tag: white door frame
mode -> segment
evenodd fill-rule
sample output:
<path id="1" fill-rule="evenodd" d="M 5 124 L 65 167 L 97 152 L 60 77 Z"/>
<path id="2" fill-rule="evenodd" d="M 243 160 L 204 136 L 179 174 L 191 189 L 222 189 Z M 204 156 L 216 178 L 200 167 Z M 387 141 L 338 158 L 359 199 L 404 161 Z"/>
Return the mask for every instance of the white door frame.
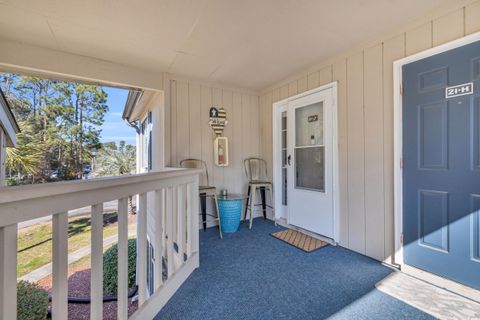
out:
<path id="1" fill-rule="evenodd" d="M 272 126 L 273 148 L 272 161 L 273 159 L 273 169 L 272 174 L 273 178 L 274 200 L 275 208 L 282 208 L 282 190 L 281 185 L 282 181 L 281 170 L 281 158 L 277 157 L 281 150 L 281 141 L 278 137 L 279 129 L 278 117 L 281 116 L 281 107 L 293 100 L 323 91 L 331 89 L 332 91 L 332 107 L 333 129 L 333 184 L 332 188 L 333 192 L 333 219 L 334 223 L 333 230 L 333 241 L 338 244 L 339 236 L 339 204 L 340 198 L 339 194 L 338 149 L 338 129 L 337 110 L 338 106 L 337 89 L 338 85 L 336 81 L 287 98 L 273 103 L 272 108 Z M 281 210 L 275 210 L 275 220 L 280 219 L 280 214 Z"/>
<path id="2" fill-rule="evenodd" d="M 398 60 L 393 63 L 394 89 L 394 225 L 395 249 L 394 262 L 401 267 L 404 267 L 403 254 L 403 241 L 402 237 L 403 231 L 403 178 L 402 171 L 403 145 L 402 136 L 403 132 L 402 125 L 403 127 L 402 111 L 403 105 L 401 87 L 403 82 L 402 75 L 402 67 L 407 64 L 445 52 L 480 40 L 480 32 L 478 32 L 441 45 L 412 55 Z"/>

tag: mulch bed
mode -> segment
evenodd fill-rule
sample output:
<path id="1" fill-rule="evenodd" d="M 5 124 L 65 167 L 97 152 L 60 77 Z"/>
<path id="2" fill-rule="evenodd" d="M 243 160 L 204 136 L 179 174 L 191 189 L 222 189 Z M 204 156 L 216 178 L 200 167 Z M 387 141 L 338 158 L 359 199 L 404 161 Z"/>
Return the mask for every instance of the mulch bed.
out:
<path id="1" fill-rule="evenodd" d="M 69 267 L 68 282 L 68 293 L 70 297 L 86 297 L 90 295 L 90 265 L 88 261 L 84 264 L 80 264 L 73 267 Z M 75 304 L 69 303 L 68 308 L 68 319 L 77 320 L 90 320 L 90 304 Z M 107 302 L 103 304 L 103 315 L 104 319 L 112 320 L 117 319 L 117 302 Z M 52 281 L 51 275 L 38 281 L 39 285 L 51 293 Z M 129 303 L 129 317 L 137 310 L 137 302 L 132 302 L 130 298 Z"/>

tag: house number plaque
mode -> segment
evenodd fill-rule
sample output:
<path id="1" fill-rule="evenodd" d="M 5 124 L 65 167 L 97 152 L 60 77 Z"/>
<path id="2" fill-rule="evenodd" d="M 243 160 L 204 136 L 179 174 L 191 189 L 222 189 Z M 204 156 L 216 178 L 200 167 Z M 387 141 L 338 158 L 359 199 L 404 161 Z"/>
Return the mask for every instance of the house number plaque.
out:
<path id="1" fill-rule="evenodd" d="M 459 96 L 468 95 L 473 94 L 473 83 L 472 82 L 459 85 L 448 87 L 445 90 L 445 98 L 451 98 Z"/>

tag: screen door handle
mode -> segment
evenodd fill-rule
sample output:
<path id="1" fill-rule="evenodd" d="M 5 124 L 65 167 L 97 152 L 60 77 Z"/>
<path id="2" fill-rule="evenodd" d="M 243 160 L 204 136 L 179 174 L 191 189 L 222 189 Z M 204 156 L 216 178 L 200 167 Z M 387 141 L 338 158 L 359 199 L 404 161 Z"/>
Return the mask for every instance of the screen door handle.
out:
<path id="1" fill-rule="evenodd" d="M 289 167 L 291 164 L 291 155 L 288 155 L 287 159 Z"/>

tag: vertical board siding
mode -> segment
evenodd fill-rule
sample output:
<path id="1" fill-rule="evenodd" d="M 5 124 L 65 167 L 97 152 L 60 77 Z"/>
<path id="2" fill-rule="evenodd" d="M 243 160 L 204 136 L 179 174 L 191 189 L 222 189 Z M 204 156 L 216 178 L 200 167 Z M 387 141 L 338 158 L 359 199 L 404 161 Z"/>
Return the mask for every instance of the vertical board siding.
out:
<path id="1" fill-rule="evenodd" d="M 234 174 L 234 170 L 229 170 L 229 168 L 233 168 L 236 164 L 235 160 L 232 153 L 233 149 L 229 150 L 229 167 L 223 167 L 221 168 L 223 175 L 224 182 L 223 183 L 224 187 L 228 190 L 232 190 L 233 191 L 235 183 L 236 178 Z M 228 90 L 222 90 L 222 105 L 226 112 L 227 116 L 227 120 L 232 119 L 233 111 L 233 92 Z M 229 122 L 224 129 L 223 135 L 229 138 L 229 148 L 236 145 L 233 143 L 235 139 L 234 135 L 233 124 Z"/>
<path id="2" fill-rule="evenodd" d="M 289 96 L 293 96 L 297 94 L 298 92 L 298 83 L 297 81 L 293 81 L 289 84 L 288 95 Z"/>
<path id="3" fill-rule="evenodd" d="M 462 37 L 464 34 L 464 9 L 462 8 L 451 13 L 436 20 L 434 20 L 432 25 L 433 29 L 432 36 L 433 34 L 433 46 L 437 46 L 446 42 Z"/>
<path id="4" fill-rule="evenodd" d="M 298 93 L 300 93 L 304 92 L 308 90 L 308 79 L 306 76 L 301 78 L 298 81 L 298 86 L 297 84 L 298 89 Z"/>
<path id="5" fill-rule="evenodd" d="M 312 89 L 319 86 L 319 71 L 312 73 L 307 76 L 307 82 L 308 90 Z"/>
<path id="6" fill-rule="evenodd" d="M 188 108 L 189 122 L 190 127 L 189 130 L 189 142 L 190 146 L 189 153 L 189 157 L 196 158 L 202 158 L 202 135 L 203 133 L 201 127 L 201 88 L 199 84 L 189 83 L 188 86 L 188 100 L 189 104 Z"/>
<path id="7" fill-rule="evenodd" d="M 319 85 L 324 85 L 329 83 L 332 82 L 332 67 L 331 65 L 327 67 L 320 70 L 319 73 Z"/>
<path id="8" fill-rule="evenodd" d="M 280 89 L 280 100 L 287 98 L 289 95 L 289 86 L 288 84 L 283 86 Z"/>
<path id="9" fill-rule="evenodd" d="M 332 81 L 338 81 L 339 176 L 340 182 L 340 230 L 339 241 L 341 245 L 387 263 L 392 263 L 394 250 L 393 187 L 393 62 L 401 58 L 472 33 L 480 31 L 480 0 L 432 20 L 427 20 L 413 28 L 409 28 L 399 31 L 398 35 L 387 39 L 379 39 L 378 44 L 361 49 L 347 56 L 330 57 L 331 64 L 324 65 L 316 71 L 310 71 L 308 75 L 303 74 L 295 81 L 266 90 L 260 97 L 260 105 L 262 136 L 262 145 L 263 157 L 267 159 L 271 170 L 272 144 L 272 103 L 293 95 L 296 81 L 296 93 L 300 93 Z"/>
<path id="10" fill-rule="evenodd" d="M 225 184 L 223 167 L 219 167 L 215 165 L 213 165 L 213 174 L 216 185 L 217 186 L 223 188 L 225 187 Z M 222 89 L 216 88 L 212 88 L 212 103 L 217 109 L 221 107 L 223 107 L 223 94 Z M 213 143 L 211 147 L 212 153 L 213 151 Z M 215 136 L 213 136 L 213 139 L 215 139 Z M 228 115 L 227 113 L 227 117 L 228 119 Z M 213 129 L 211 132 L 213 133 Z"/>
<path id="11" fill-rule="evenodd" d="M 349 244 L 351 249 L 360 253 L 365 253 L 365 170 L 364 162 L 365 164 L 364 113 L 364 54 L 361 52 L 347 58 L 347 101 L 348 115 L 347 119 L 348 129 L 348 162 L 347 160 L 349 178 L 348 183 L 349 229 Z"/>
<path id="12" fill-rule="evenodd" d="M 272 120 L 273 112 L 272 106 L 273 104 L 273 97 L 272 93 L 266 94 L 264 102 L 266 104 L 262 107 L 265 109 L 265 118 L 268 120 L 266 124 L 262 124 L 263 132 L 267 132 L 267 138 L 265 139 L 265 143 L 262 147 L 263 157 L 267 161 L 268 167 L 268 175 L 270 180 L 274 179 L 273 178 L 273 138 L 272 134 L 273 130 L 272 126 L 273 126 Z"/>
<path id="13" fill-rule="evenodd" d="M 384 254 L 384 183 L 383 175 L 384 173 L 383 137 L 384 133 L 383 128 L 383 60 L 383 45 L 379 45 L 365 50 L 364 65 L 364 76 L 365 126 L 365 212 L 369 212 L 365 216 L 365 222 L 366 254 L 378 260 L 383 260 Z"/>
<path id="14" fill-rule="evenodd" d="M 242 189 L 244 189 L 243 183 L 237 183 L 243 180 L 243 141 L 244 137 L 243 133 L 244 129 L 241 121 L 242 117 L 242 97 L 241 93 L 233 92 L 232 119 L 235 119 L 231 124 L 233 128 L 233 138 L 230 143 L 232 146 L 230 150 L 232 163 L 230 167 L 231 167 L 232 171 L 231 176 L 235 176 L 235 180 L 233 192 L 246 192 Z M 242 176 L 237 176 L 240 174 Z"/>
<path id="15" fill-rule="evenodd" d="M 191 81 L 171 78 L 170 82 L 171 90 L 170 105 L 172 146 L 171 151 L 171 166 L 178 166 L 180 161 L 187 158 L 197 158 L 205 160 L 209 172 L 210 184 L 216 186 L 218 190 L 225 188 L 232 192 L 245 192 L 246 182 L 243 171 L 243 160 L 248 157 L 260 155 L 260 151 L 263 144 L 260 137 L 260 112 L 258 95 L 227 89 L 220 88 L 205 84 Z M 223 135 L 229 138 L 229 167 L 218 167 L 214 165 L 213 146 L 215 135 L 209 124 L 209 110 L 212 106 L 224 108 L 227 114 L 228 123 L 224 130 Z"/>
<path id="16" fill-rule="evenodd" d="M 477 2 L 465 7 L 465 34 L 469 34 L 480 31 L 480 2 Z"/>
<path id="17" fill-rule="evenodd" d="M 406 32 L 406 52 L 407 56 L 427 49 L 432 47 L 432 23 L 428 22 L 420 27 Z"/>
<path id="18" fill-rule="evenodd" d="M 383 51 L 383 74 L 384 122 L 383 126 L 384 140 L 384 155 L 383 159 L 384 173 L 384 213 L 385 217 L 384 222 L 384 255 L 383 259 L 388 263 L 393 259 L 394 251 L 394 188 L 393 184 L 394 178 L 394 140 L 393 125 L 394 121 L 393 110 L 393 68 L 392 66 L 394 61 L 404 57 L 405 53 L 405 37 L 403 34 L 394 38 L 384 42 Z"/>
<path id="19" fill-rule="evenodd" d="M 168 108 L 170 115 L 170 122 L 169 120 L 170 128 L 170 166 L 174 167 L 178 165 L 177 156 L 177 111 L 176 113 L 177 107 L 177 81 L 171 81 L 170 86 L 170 108 Z"/>
<path id="20" fill-rule="evenodd" d="M 349 247 L 349 233 L 348 235 L 349 223 L 348 208 L 348 132 L 347 115 L 348 117 L 346 98 L 347 100 L 347 67 L 345 59 L 341 59 L 333 65 L 333 79 L 338 82 L 337 92 L 338 98 L 337 102 L 338 106 L 337 114 L 338 120 L 338 136 L 339 182 L 340 202 L 339 207 L 340 215 L 339 242 L 341 246 Z"/>
<path id="21" fill-rule="evenodd" d="M 215 182 L 213 174 L 214 159 L 213 158 L 213 148 L 214 134 L 211 128 L 208 123 L 209 121 L 209 110 L 212 106 L 212 91 L 211 87 L 201 85 L 201 121 L 202 143 L 201 141 L 202 149 L 202 155 L 201 159 L 205 161 L 207 166 L 207 169 L 209 173 L 209 183 L 214 186 L 216 182 Z M 200 184 L 205 182 L 200 181 Z"/>
<path id="22" fill-rule="evenodd" d="M 177 146 L 177 159 L 176 163 L 185 158 L 187 158 L 190 153 L 190 133 L 189 110 L 189 87 L 187 81 L 177 81 L 176 90 L 177 101 L 176 114 L 176 132 L 177 140 L 176 138 Z"/>

